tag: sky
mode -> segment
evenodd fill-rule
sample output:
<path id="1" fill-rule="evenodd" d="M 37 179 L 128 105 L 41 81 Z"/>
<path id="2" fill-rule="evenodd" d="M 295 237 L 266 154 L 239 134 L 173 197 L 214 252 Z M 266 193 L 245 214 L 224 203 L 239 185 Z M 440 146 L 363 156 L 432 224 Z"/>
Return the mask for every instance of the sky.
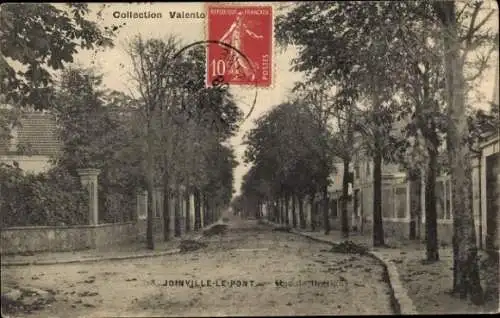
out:
<path id="1" fill-rule="evenodd" d="M 165 3 L 119 3 L 107 4 L 100 19 L 95 14 L 103 4 L 90 4 L 89 6 L 93 13 L 89 18 L 95 21 L 101 26 L 126 23 L 120 30 L 115 40 L 115 47 L 94 55 L 88 51 L 82 51 L 75 56 L 75 62 L 84 66 L 95 66 L 104 76 L 104 85 L 109 88 L 129 93 L 131 87 L 128 75 L 130 60 L 125 50 L 126 44 L 135 36 L 139 34 L 144 38 L 164 38 L 171 34 L 177 35 L 185 45 L 198 41 L 206 39 L 206 20 L 199 18 L 190 18 L 178 19 L 169 17 L 171 12 L 205 13 L 205 7 L 204 3 Z M 249 118 L 241 125 L 238 134 L 230 140 L 240 164 L 235 170 L 235 190 L 239 193 L 242 178 L 248 169 L 243 163 L 244 146 L 242 144 L 244 134 L 252 128 L 254 120 L 280 103 L 285 102 L 295 82 L 303 79 L 301 74 L 290 71 L 290 62 L 296 56 L 297 52 L 293 47 L 283 51 L 275 47 L 274 54 L 274 78 L 272 88 L 257 89 L 257 99 L 254 110 Z M 230 88 L 243 111 L 247 113 L 255 95 L 255 88 L 240 88 L 234 86 Z M 493 95 L 495 84 L 495 74 L 498 79 L 498 68 L 492 68 L 486 72 L 481 81 L 481 91 L 488 101 Z M 145 12 L 163 16 L 160 18 L 148 18 L 138 19 L 117 17 L 118 11 L 122 16 L 128 12 L 136 13 Z M 498 14 L 494 14 L 491 24 L 498 29 Z M 276 12 L 277 4 L 268 2 L 259 3 L 266 6 L 272 5 Z M 498 52 L 492 56 L 492 61 L 498 61 Z M 251 5 L 260 5 L 257 1 Z"/>

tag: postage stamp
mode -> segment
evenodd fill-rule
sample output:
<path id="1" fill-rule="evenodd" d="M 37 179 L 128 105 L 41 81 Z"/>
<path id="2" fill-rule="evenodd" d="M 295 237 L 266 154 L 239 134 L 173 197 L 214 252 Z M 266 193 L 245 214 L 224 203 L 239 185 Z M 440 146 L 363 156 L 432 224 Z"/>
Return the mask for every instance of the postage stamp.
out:
<path id="1" fill-rule="evenodd" d="M 271 86 L 273 78 L 272 42 L 273 36 L 273 13 L 272 6 L 239 6 L 213 5 L 209 4 L 207 8 L 207 40 L 214 41 L 208 46 L 207 55 L 206 74 L 207 86 L 211 86 L 215 79 L 223 77 L 224 82 L 233 85 L 267 87 Z"/>

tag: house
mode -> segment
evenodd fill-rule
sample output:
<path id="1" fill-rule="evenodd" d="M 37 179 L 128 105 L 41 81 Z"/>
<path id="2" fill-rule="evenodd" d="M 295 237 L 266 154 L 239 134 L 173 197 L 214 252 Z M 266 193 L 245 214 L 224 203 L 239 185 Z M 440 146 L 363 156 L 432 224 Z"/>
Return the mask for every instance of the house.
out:
<path id="1" fill-rule="evenodd" d="M 38 173 L 47 171 L 51 165 L 49 161 L 52 156 L 56 155 L 61 146 L 57 136 L 56 123 L 54 116 L 48 113 L 38 112 L 25 112 L 20 115 L 18 124 L 11 128 L 11 138 L 8 144 L 0 145 L 0 163 L 12 164 L 16 162 L 22 170 Z"/>
<path id="2" fill-rule="evenodd" d="M 498 232 L 498 226 L 500 219 L 500 140 L 498 133 L 487 135 L 480 144 L 480 154 L 473 159 L 472 163 L 473 211 L 476 229 L 477 243 L 480 248 L 493 249 L 498 249 L 500 245 L 500 236 Z M 409 238 L 411 222 L 410 213 L 410 183 L 403 168 L 396 164 L 382 164 L 382 214 L 385 236 L 391 237 Z M 348 205 L 350 229 L 368 232 L 372 231 L 373 197 L 373 161 L 357 157 L 350 166 L 354 182 L 350 185 L 349 194 L 353 196 Z M 438 239 L 441 243 L 451 244 L 453 235 L 453 224 L 452 189 L 450 175 L 444 174 L 438 177 L 436 186 Z M 337 172 L 333 179 L 333 183 L 329 190 L 331 201 L 330 211 L 332 228 L 340 230 L 340 215 L 341 207 L 340 200 L 342 188 L 343 170 L 342 163 L 336 163 Z M 417 237 L 425 238 L 425 181 L 422 177 L 421 184 L 422 193 L 421 198 L 422 215 L 418 219 L 416 226 Z"/>
<path id="3" fill-rule="evenodd" d="M 498 228 L 500 223 L 500 134 L 494 133 L 485 137 L 480 146 L 480 154 L 475 158 L 473 168 L 473 188 L 475 188 L 473 199 L 475 217 L 481 221 L 476 223 L 476 233 L 478 233 L 478 243 L 481 248 L 497 250 L 500 248 L 500 236 L 498 232 Z"/>
<path id="4" fill-rule="evenodd" d="M 349 222 L 349 227 L 353 230 L 358 230 L 362 232 L 366 230 L 370 231 L 371 227 L 373 206 L 373 161 L 361 151 L 357 151 L 353 156 L 349 169 L 351 175 L 352 181 L 349 185 L 348 193 L 350 198 L 347 209 L 350 213 Z M 405 217 L 403 215 L 408 207 L 406 207 L 406 197 L 408 194 L 408 189 L 405 182 L 406 175 L 405 171 L 400 165 L 382 162 L 382 181 L 383 185 L 382 198 L 384 222 L 393 222 L 398 219 Z M 333 182 L 329 188 L 329 192 L 331 200 L 331 226 L 335 229 L 340 229 L 340 216 L 342 204 L 341 203 L 344 169 L 342 161 L 335 162 L 336 172 L 331 178 Z M 356 144 L 362 142 L 363 136 L 356 132 L 354 138 Z M 393 129 L 397 130 L 401 128 L 398 126 Z"/>
<path id="5" fill-rule="evenodd" d="M 498 230 L 500 202 L 499 134 L 496 132 L 484 137 L 479 146 L 481 154 L 472 160 L 473 198 L 473 208 L 478 246 L 482 248 L 499 248 L 499 236 Z M 382 168 L 382 216 L 385 233 L 387 237 L 410 238 L 410 226 L 414 229 L 418 238 L 425 239 L 425 177 L 421 181 L 421 214 L 412 221 L 410 215 L 410 184 L 406 170 L 401 164 L 383 163 Z M 352 182 L 349 186 L 349 194 L 351 199 L 348 204 L 348 210 L 350 215 L 348 219 L 351 230 L 356 230 L 369 233 L 372 229 L 373 201 L 373 161 L 361 153 L 357 153 L 350 164 L 349 170 L 352 175 Z M 453 235 L 453 223 L 452 188 L 450 175 L 442 174 L 437 177 L 436 190 L 438 239 L 443 243 L 451 244 Z M 335 229 L 340 229 L 340 219 L 343 173 L 343 163 L 339 161 L 335 163 L 336 172 L 332 177 L 332 184 L 329 188 L 331 227 Z M 439 161 L 447 161 L 444 145 L 439 150 L 443 154 Z"/>

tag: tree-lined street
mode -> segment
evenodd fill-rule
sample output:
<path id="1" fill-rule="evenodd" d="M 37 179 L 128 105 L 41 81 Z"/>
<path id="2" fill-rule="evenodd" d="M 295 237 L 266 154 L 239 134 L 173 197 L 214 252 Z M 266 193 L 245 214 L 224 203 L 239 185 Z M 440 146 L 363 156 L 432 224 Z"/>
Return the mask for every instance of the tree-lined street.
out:
<path id="1" fill-rule="evenodd" d="M 198 3 L 186 10 L 187 4 L 44 4 L 3 4 L 0 10 L 0 233 L 2 237 L 2 311 L 14 317 L 193 316 L 442 313 L 496 310 L 499 295 L 500 201 L 500 108 L 498 100 L 498 7 L 486 1 L 427 1 L 331 2 L 323 1 L 213 8 Z M 276 45 L 270 52 L 251 53 L 257 42 Z M 211 60 L 210 47 L 224 48 L 224 58 Z M 206 38 L 214 29 L 226 30 L 220 41 Z M 481 89 L 492 83 L 494 67 L 494 94 Z M 221 23 L 215 28 L 206 28 L 206 23 Z"/>

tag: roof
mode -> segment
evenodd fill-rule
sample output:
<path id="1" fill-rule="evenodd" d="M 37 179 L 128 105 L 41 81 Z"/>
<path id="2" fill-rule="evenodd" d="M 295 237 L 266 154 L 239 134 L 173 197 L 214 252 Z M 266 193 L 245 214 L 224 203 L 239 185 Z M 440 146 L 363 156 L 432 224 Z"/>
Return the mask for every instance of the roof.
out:
<path id="1" fill-rule="evenodd" d="M 15 149 L 19 149 L 19 146 L 26 147 L 26 152 L 32 155 L 41 155 L 50 156 L 55 154 L 59 151 L 61 144 L 57 136 L 56 123 L 54 116 L 52 114 L 39 112 L 24 112 L 19 119 L 19 124 L 15 127 L 11 133 L 12 137 L 10 146 L 10 151 L 6 151 L 6 149 L 0 149 L 0 154 L 8 155 L 9 154 L 18 154 Z"/>

